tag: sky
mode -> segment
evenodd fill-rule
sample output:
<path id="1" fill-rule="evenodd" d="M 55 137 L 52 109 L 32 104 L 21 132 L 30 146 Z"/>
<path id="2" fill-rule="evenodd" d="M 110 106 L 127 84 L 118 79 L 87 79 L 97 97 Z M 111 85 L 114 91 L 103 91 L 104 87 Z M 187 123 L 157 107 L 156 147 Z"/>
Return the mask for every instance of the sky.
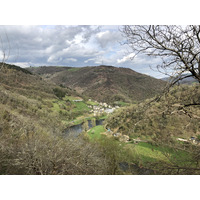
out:
<path id="1" fill-rule="evenodd" d="M 24 68 L 31 66 L 66 66 L 77 67 L 92 66 L 107 65 L 130 68 L 138 72 L 159 78 L 163 77 L 163 75 L 153 70 L 148 66 L 156 64 L 158 60 L 140 55 L 131 60 L 133 54 L 127 45 L 122 45 L 125 39 L 120 31 L 123 26 L 115 25 L 31 25 L 33 26 L 27 25 L 22 26 L 16 25 L 0 25 L 0 41 L 1 61 L 4 51 L 7 64 L 8 63 L 12 63 Z"/>

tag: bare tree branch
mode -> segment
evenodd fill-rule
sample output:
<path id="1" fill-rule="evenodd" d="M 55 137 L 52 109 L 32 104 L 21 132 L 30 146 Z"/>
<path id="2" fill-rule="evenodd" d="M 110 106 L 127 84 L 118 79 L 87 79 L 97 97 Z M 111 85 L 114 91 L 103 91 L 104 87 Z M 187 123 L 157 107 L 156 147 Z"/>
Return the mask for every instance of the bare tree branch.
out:
<path id="1" fill-rule="evenodd" d="M 168 26 L 164 25 L 151 25 L 145 26 L 135 25 L 124 25 L 121 31 L 126 39 L 125 45 L 126 44 L 130 46 L 135 56 L 141 54 L 161 59 L 161 63 L 157 65 L 157 70 L 160 72 L 164 70 L 164 74 L 173 74 L 174 79 L 171 79 L 169 86 L 173 85 L 180 80 L 184 79 L 190 76 L 193 77 L 200 83 L 200 26 L 196 26 L 192 25 L 188 26 L 182 26 L 172 25 Z"/>

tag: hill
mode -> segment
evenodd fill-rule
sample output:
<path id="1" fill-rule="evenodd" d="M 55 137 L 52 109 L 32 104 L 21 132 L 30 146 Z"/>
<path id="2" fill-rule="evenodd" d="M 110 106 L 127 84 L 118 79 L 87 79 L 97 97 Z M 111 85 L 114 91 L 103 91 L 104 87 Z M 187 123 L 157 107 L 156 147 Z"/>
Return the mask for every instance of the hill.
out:
<path id="1" fill-rule="evenodd" d="M 26 123 L 35 123 L 34 130 L 38 126 L 46 122 L 41 121 L 47 121 L 52 119 L 47 117 L 53 115 L 51 116 L 57 115 L 62 120 L 62 115 L 58 113 L 55 113 L 53 108 L 55 100 L 57 102 L 61 101 L 62 97 L 68 96 L 75 97 L 81 97 L 74 90 L 67 88 L 62 88 L 53 83 L 45 81 L 39 76 L 31 73 L 25 69 L 19 67 L 14 65 L 4 64 L 0 71 L 0 104 L 1 108 L 7 112 L 12 116 L 14 116 L 15 120 L 18 121 L 17 126 L 25 121 L 30 121 Z M 50 129 L 54 128 L 52 122 L 52 126 L 49 126 Z M 66 113 L 63 117 L 67 118 L 66 117 Z M 57 126 L 61 128 L 61 125 Z M 48 126 L 44 127 L 47 128 Z"/>
<path id="2" fill-rule="evenodd" d="M 198 82 L 195 78 L 191 77 L 187 77 L 189 78 L 186 78 L 182 80 L 181 80 L 177 83 L 181 84 L 185 84 L 190 85 L 194 83 L 197 83 Z M 169 79 L 167 76 L 166 78 L 162 78 L 161 80 L 166 81 L 170 80 Z"/>
<path id="3" fill-rule="evenodd" d="M 81 138 L 73 138 L 65 139 L 63 133 L 67 122 L 75 117 L 86 113 L 85 109 L 86 105 L 82 101 L 80 106 L 77 102 L 70 101 L 73 99 L 82 98 L 76 92 L 68 88 L 63 88 L 49 82 L 45 81 L 39 76 L 33 74 L 26 70 L 14 65 L 4 64 L 0 66 L 0 174 L 107 174 L 109 167 L 101 149 L 96 146 L 89 143 Z"/>
<path id="4" fill-rule="evenodd" d="M 129 145 L 137 155 L 136 160 L 143 166 L 156 170 L 158 174 L 199 174 L 200 167 L 199 163 L 200 141 L 200 88 L 199 84 L 193 85 L 183 85 L 177 86 L 171 89 L 169 93 L 163 96 L 158 100 L 149 99 L 144 102 L 122 109 L 110 116 L 106 121 L 106 127 L 112 131 L 114 135 L 120 135 L 129 136 L 130 140 L 136 145 Z M 163 154 L 167 162 L 162 162 L 161 156 L 153 155 L 160 147 L 164 153 Z M 179 153 L 179 155 L 172 155 L 175 153 Z M 158 156 L 155 160 L 154 156 Z M 145 152 L 148 152 L 148 156 Z"/>
<path id="5" fill-rule="evenodd" d="M 151 138 L 166 137 L 170 138 L 170 136 L 189 138 L 192 136 L 197 136 L 200 132 L 199 120 L 200 118 L 200 101 L 199 103 L 200 95 L 200 86 L 197 84 L 192 86 L 184 85 L 177 86 L 170 90 L 170 92 L 163 96 L 157 101 L 152 101 L 152 99 L 149 99 L 144 102 L 125 108 L 111 116 L 107 121 L 108 126 L 111 128 L 134 137 L 134 136 L 138 136 L 142 137 L 151 136 Z"/>
<path id="6" fill-rule="evenodd" d="M 128 68 L 119 68 L 111 66 L 96 66 L 94 67 L 68 68 L 58 67 L 52 67 L 48 71 L 48 67 L 28 68 L 29 71 L 39 74 L 39 73 L 45 78 L 54 82 L 59 85 L 63 85 L 76 90 L 76 91 L 85 96 L 87 96 L 98 101 L 108 102 L 109 103 L 113 102 L 118 101 L 130 102 L 143 100 L 147 98 L 150 98 L 157 94 L 161 92 L 161 91 L 165 85 L 165 81 L 159 80 L 149 76 L 142 74 L 136 72 Z M 47 72 L 51 70 L 51 73 Z"/>
<path id="7" fill-rule="evenodd" d="M 103 125 L 98 125 L 87 131 L 90 122 L 95 122 L 94 116 L 90 112 L 90 107 L 97 107 L 98 102 L 86 101 L 72 89 L 58 86 L 54 83 L 45 80 L 40 76 L 31 73 L 17 66 L 4 64 L 0 69 L 0 174 L 199 174 L 200 167 L 199 164 L 199 149 L 198 140 L 190 140 L 191 136 L 194 138 L 200 138 L 200 127 L 199 123 L 200 115 L 199 103 L 200 95 L 199 85 L 183 85 L 174 87 L 169 93 L 156 100 L 150 99 L 124 107 L 119 108 L 104 118 L 105 120 Z M 63 131 L 69 126 L 83 123 L 84 132 L 76 138 L 64 135 Z M 59 70 L 63 73 L 67 69 L 57 69 L 56 74 L 53 66 L 52 69 L 44 69 L 52 73 L 52 77 L 57 74 Z M 78 71 L 83 68 L 70 68 L 69 71 Z"/>

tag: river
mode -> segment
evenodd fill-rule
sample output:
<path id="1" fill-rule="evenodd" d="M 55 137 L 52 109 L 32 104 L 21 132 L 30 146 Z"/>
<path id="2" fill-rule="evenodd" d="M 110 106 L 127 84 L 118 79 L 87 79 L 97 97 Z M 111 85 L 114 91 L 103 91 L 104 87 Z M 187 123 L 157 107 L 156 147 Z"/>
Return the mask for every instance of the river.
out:
<path id="1" fill-rule="evenodd" d="M 64 133 L 66 137 L 67 136 L 71 135 L 75 137 L 76 137 L 82 133 L 83 131 L 83 123 L 76 125 L 74 125 L 66 129 L 65 129 Z M 96 120 L 96 126 L 104 124 L 103 123 L 104 119 L 98 119 L 100 120 Z M 93 126 L 92 125 L 92 121 L 90 120 L 88 120 L 88 127 L 90 130 Z"/>

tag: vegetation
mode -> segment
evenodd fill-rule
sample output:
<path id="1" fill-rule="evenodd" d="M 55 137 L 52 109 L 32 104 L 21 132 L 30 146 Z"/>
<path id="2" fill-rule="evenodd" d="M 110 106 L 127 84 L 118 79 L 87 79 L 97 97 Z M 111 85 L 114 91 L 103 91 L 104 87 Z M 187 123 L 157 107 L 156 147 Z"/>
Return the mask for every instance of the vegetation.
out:
<path id="1" fill-rule="evenodd" d="M 166 84 L 165 81 L 159 80 L 149 76 L 138 73 L 130 69 L 126 68 L 119 68 L 111 66 L 100 66 L 96 67 L 92 67 L 70 68 L 57 72 L 57 68 L 55 66 L 55 73 L 51 73 L 54 75 L 49 77 L 49 73 L 46 68 L 42 67 L 37 68 L 33 69 L 28 69 L 37 73 L 41 73 L 43 77 L 47 78 L 47 79 L 52 81 L 58 85 L 62 84 L 63 85 L 76 90 L 78 92 L 83 95 L 91 98 L 100 102 L 106 102 L 112 104 L 115 102 L 123 102 L 128 103 L 142 100 L 153 97 L 155 95 L 160 93 Z M 41 71 L 44 69 L 42 73 Z"/>
<path id="2" fill-rule="evenodd" d="M 97 103 L 92 101 L 88 101 L 75 91 L 65 87 L 61 87 L 49 82 L 43 80 L 40 76 L 24 72 L 15 67 L 5 65 L 0 72 L 0 170 L 0 174 L 199 174 L 200 168 L 199 145 L 189 139 L 192 137 L 199 139 L 200 131 L 200 126 L 199 122 L 200 114 L 199 104 L 200 94 L 200 89 L 198 84 L 176 86 L 168 93 L 159 98 L 154 98 L 132 104 L 117 100 L 112 103 L 119 106 L 126 106 L 119 109 L 111 115 L 105 115 L 98 118 L 105 119 L 104 125 L 94 126 L 96 118 L 89 113 L 88 105 L 96 105 Z M 68 136 L 64 136 L 64 130 L 69 126 L 83 123 L 84 133 L 78 137 Z M 130 140 L 126 142 L 121 141 L 118 137 L 113 136 L 114 133 L 121 133 L 129 136 Z M 88 120 L 91 120 L 94 127 L 88 130 Z M 187 140 L 187 142 L 176 140 L 179 138 Z"/>
<path id="3" fill-rule="evenodd" d="M 148 160 L 148 166 L 154 169 L 156 168 L 157 174 L 162 169 L 164 174 L 165 173 L 171 174 L 172 173 L 198 174 L 200 169 L 199 162 L 199 154 L 200 150 L 198 145 L 193 145 L 190 141 L 191 137 L 198 137 L 200 130 L 200 125 L 199 121 L 200 117 L 200 112 L 198 99 L 200 98 L 200 92 L 199 85 L 194 85 L 190 86 L 182 85 L 174 88 L 167 94 L 157 101 L 148 100 L 137 105 L 136 104 L 122 110 L 109 117 L 106 121 L 107 126 L 116 132 L 120 132 L 124 134 L 129 135 L 131 139 L 138 138 L 150 142 L 154 146 L 156 145 L 165 149 L 160 152 L 168 159 L 168 163 L 157 162 L 157 166 L 154 166 L 152 159 Z M 144 164 L 146 161 L 146 154 L 151 148 L 148 143 L 139 160 Z M 181 137 L 189 142 L 184 143 L 180 143 L 176 140 Z M 173 152 L 177 152 L 176 157 Z M 162 157 L 159 152 L 158 157 Z M 170 151 L 166 151 L 167 149 L 171 149 Z"/>
<path id="4" fill-rule="evenodd" d="M 63 136 L 63 130 L 66 128 L 63 123 L 63 115 L 60 115 L 59 108 L 54 109 L 53 99 L 56 99 L 57 103 L 61 100 L 56 97 L 53 90 L 56 86 L 40 79 L 40 77 L 19 71 L 13 68 L 5 68 L 0 73 L 0 142 L 0 174 L 109 174 L 109 170 L 108 161 L 104 158 L 104 153 L 99 146 L 90 143 L 82 137 L 65 139 Z M 72 91 L 64 89 L 69 93 Z"/>
<path id="5" fill-rule="evenodd" d="M 95 139 L 99 139 L 101 137 L 101 133 L 105 132 L 105 128 L 101 125 L 97 125 L 99 126 L 96 126 L 92 128 L 88 131 L 89 138 L 92 140 L 95 138 Z"/>
<path id="6" fill-rule="evenodd" d="M 154 101 L 148 100 L 139 104 L 131 105 L 130 107 L 122 109 L 117 113 L 109 117 L 107 123 L 111 129 L 118 128 L 122 133 L 127 134 L 133 137 L 137 137 L 140 136 L 145 137 L 150 136 L 154 138 L 161 137 L 165 136 L 165 138 L 169 136 L 183 137 L 188 138 L 194 136 L 198 134 L 200 130 L 199 123 L 199 110 L 198 99 L 200 95 L 199 85 L 194 85 L 190 86 L 184 85 L 174 87 L 171 91 L 156 102 Z"/>
<path id="7" fill-rule="evenodd" d="M 65 98 L 66 92 L 64 91 L 60 88 L 54 88 L 53 90 L 55 95 L 59 98 L 62 99 L 64 96 Z"/>

